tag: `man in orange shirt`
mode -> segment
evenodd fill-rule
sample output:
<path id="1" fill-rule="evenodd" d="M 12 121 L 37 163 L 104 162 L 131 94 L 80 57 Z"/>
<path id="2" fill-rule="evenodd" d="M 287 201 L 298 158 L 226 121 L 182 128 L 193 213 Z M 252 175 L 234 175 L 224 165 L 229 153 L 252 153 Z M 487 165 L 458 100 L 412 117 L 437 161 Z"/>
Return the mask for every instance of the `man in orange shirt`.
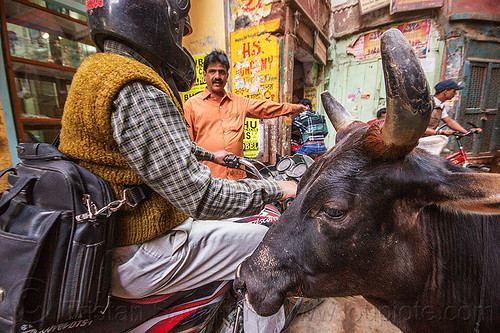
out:
<path id="1" fill-rule="evenodd" d="M 281 103 L 251 99 L 238 95 L 225 92 L 225 86 L 228 79 L 229 61 L 224 51 L 214 50 L 204 58 L 204 75 L 207 85 L 206 89 L 187 100 L 184 107 L 184 115 L 186 119 L 191 139 L 200 146 L 210 151 L 215 152 L 224 150 L 239 156 L 243 156 L 243 137 L 246 117 L 265 119 L 292 114 L 298 114 L 305 111 L 307 107 L 300 104 Z M 232 179 L 240 179 L 245 177 L 245 173 L 239 170 L 232 169 L 210 162 L 203 162 L 212 170 L 212 177 Z"/>

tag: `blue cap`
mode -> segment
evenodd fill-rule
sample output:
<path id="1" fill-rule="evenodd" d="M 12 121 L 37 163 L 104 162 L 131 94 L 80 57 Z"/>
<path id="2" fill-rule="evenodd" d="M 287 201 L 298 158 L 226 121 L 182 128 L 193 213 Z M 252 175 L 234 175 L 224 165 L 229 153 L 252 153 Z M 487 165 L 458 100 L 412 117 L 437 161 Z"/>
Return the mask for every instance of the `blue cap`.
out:
<path id="1" fill-rule="evenodd" d="M 439 82 L 435 87 L 436 92 L 439 92 L 452 89 L 459 90 L 464 89 L 464 87 L 458 85 L 455 81 L 451 80 L 446 80 Z"/>

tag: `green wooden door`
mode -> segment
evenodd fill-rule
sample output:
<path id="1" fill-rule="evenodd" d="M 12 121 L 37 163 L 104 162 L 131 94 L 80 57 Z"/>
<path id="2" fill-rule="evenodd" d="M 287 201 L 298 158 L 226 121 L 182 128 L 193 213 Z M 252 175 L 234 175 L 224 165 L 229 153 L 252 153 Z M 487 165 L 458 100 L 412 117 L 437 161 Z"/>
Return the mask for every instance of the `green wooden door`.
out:
<path id="1" fill-rule="evenodd" d="M 467 151 L 472 151 L 474 155 L 495 153 L 500 147 L 500 119 L 498 112 L 500 101 L 500 44 L 487 42 L 469 41 L 467 48 L 467 56 L 462 70 L 465 86 L 460 104 L 457 120 L 467 128 L 472 127 L 466 123 L 471 122 L 483 129 L 483 133 L 474 137 L 464 138 L 463 143 Z"/>

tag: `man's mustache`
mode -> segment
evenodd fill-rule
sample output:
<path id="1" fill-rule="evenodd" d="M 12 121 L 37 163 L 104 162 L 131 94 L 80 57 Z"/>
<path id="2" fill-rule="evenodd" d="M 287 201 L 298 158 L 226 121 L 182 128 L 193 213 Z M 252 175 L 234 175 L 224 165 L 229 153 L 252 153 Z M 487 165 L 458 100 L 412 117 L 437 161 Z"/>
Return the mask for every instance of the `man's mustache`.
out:
<path id="1" fill-rule="evenodd" d="M 219 79 L 216 79 L 212 80 L 212 83 L 218 83 L 222 84 L 223 82 L 223 81 Z"/>

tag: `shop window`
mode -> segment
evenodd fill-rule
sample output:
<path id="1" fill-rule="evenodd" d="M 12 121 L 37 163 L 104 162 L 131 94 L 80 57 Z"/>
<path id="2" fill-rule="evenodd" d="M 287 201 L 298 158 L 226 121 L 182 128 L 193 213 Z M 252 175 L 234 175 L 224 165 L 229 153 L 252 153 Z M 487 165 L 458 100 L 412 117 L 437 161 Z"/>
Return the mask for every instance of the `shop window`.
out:
<path id="1" fill-rule="evenodd" d="M 86 21 L 86 17 L 85 15 L 78 12 L 76 12 L 56 3 L 50 1 L 36 0 L 26 0 L 29 2 L 58 12 L 71 17 L 79 20 Z"/>
<path id="2" fill-rule="evenodd" d="M 1 11 L 5 16 L 1 18 L 5 23 L 2 27 L 2 43 L 5 54 L 8 82 L 18 138 L 22 142 L 34 141 L 39 142 L 50 142 L 58 133 L 64 105 L 72 78 L 76 70 L 87 56 L 97 51 L 90 38 L 84 16 L 52 2 L 32 0 L 0 0 Z"/>

